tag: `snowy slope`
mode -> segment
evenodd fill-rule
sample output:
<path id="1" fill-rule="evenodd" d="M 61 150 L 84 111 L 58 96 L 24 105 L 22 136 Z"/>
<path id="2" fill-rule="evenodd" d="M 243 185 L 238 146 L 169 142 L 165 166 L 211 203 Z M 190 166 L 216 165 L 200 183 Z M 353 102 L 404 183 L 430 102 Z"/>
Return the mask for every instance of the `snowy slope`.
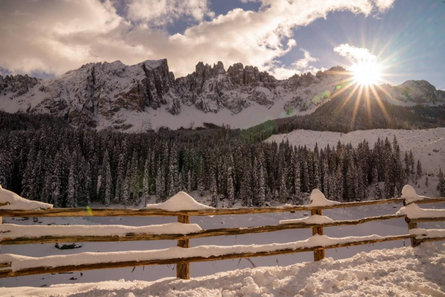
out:
<path id="1" fill-rule="evenodd" d="M 445 128 L 435 128 L 433 129 L 409 130 L 375 129 L 373 130 L 361 130 L 345 133 L 304 130 L 295 130 L 286 134 L 271 135 L 265 142 L 279 142 L 288 140 L 292 144 L 298 146 L 304 146 L 313 149 L 317 143 L 319 148 L 328 146 L 335 147 L 338 141 L 345 144 L 350 143 L 355 146 L 364 140 L 368 141 L 371 149 L 378 138 L 383 139 L 387 138 L 392 142 L 395 135 L 402 151 L 412 150 L 415 160 L 421 160 L 423 171 L 429 175 L 430 181 L 435 181 L 435 175 L 440 169 L 445 170 Z M 423 192 L 418 193 L 430 195 L 436 195 L 435 187 L 437 183 L 432 182 L 432 187 L 425 188 L 424 183 L 421 183 Z"/>
<path id="2" fill-rule="evenodd" d="M 0 288 L 0 296 L 125 296 L 129 297 L 138 296 L 254 296 L 403 296 L 445 296 L 445 271 L 442 266 L 445 258 L 445 249 L 443 245 L 424 244 L 417 248 L 408 247 L 367 252 L 362 252 L 348 259 L 338 260 L 328 258 L 318 262 L 309 262 L 296 264 L 285 267 L 265 267 L 238 270 L 201 277 L 186 281 L 169 278 L 154 282 L 136 281 L 126 282 L 122 280 L 95 283 L 54 285 L 47 288 L 19 287 L 15 288 Z"/>

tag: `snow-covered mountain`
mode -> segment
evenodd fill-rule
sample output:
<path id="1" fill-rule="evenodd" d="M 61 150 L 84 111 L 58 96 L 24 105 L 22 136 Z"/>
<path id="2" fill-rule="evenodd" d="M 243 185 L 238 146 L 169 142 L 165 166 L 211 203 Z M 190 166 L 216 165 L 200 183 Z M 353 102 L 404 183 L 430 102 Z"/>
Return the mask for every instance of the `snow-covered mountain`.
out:
<path id="1" fill-rule="evenodd" d="M 234 64 L 226 70 L 221 62 L 211 66 L 200 62 L 193 73 L 176 79 L 168 67 L 167 60 L 146 61 L 135 65 L 128 66 L 118 61 L 111 63 L 91 63 L 53 79 L 44 80 L 22 75 L 0 77 L 0 110 L 11 112 L 47 113 L 64 118 L 70 123 L 76 126 L 87 126 L 99 129 L 111 128 L 117 130 L 129 132 L 138 132 L 165 127 L 175 129 L 202 126 L 205 122 L 237 128 L 246 128 L 268 120 L 293 115 L 307 114 L 313 111 L 340 88 L 344 87 L 344 82 L 348 75 L 342 67 L 335 67 L 315 75 L 309 74 L 295 75 L 285 80 L 278 80 L 266 72 L 261 72 L 254 66 L 244 66 L 240 63 Z M 445 92 L 437 90 L 426 81 L 409 81 L 397 87 L 387 86 L 392 98 L 392 103 L 404 105 L 425 104 L 443 104 L 445 100 Z"/>

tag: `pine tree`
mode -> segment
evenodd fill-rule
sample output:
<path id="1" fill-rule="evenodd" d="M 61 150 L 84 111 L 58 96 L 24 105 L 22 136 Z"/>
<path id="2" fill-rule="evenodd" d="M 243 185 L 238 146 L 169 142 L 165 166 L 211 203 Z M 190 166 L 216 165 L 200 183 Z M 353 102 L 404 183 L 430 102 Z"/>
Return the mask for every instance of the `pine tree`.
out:
<path id="1" fill-rule="evenodd" d="M 198 163 L 196 178 L 197 178 L 196 182 L 197 186 L 196 185 L 197 191 L 198 191 L 200 196 L 203 196 L 204 194 L 205 187 L 204 184 L 204 160 L 202 156 L 199 156 Z"/>
<path id="2" fill-rule="evenodd" d="M 227 198 L 229 202 L 230 206 L 231 206 L 234 204 L 235 200 L 235 190 L 234 186 L 233 179 L 232 167 L 228 167 L 227 176 Z"/>
<path id="3" fill-rule="evenodd" d="M 413 154 L 411 150 L 410 149 L 408 156 L 410 166 L 411 170 L 410 174 L 413 175 L 415 174 L 415 163 Z"/>
<path id="4" fill-rule="evenodd" d="M 444 174 L 443 174 L 441 169 L 440 168 L 438 175 L 438 180 L 437 190 L 439 191 L 439 195 L 442 197 L 445 197 L 445 181 Z"/>
<path id="5" fill-rule="evenodd" d="M 422 168 L 420 160 L 417 161 L 416 172 L 416 180 L 419 179 L 422 175 Z"/>
<path id="6" fill-rule="evenodd" d="M 130 183 L 131 183 L 129 175 L 128 177 L 127 175 L 124 179 L 122 187 L 122 192 L 121 203 L 125 206 L 127 206 L 129 204 L 130 196 Z"/>
<path id="7" fill-rule="evenodd" d="M 0 149 L 0 186 L 1 184 L 3 188 L 9 188 L 9 184 L 11 168 L 13 167 L 11 154 L 9 151 Z"/>
<path id="8" fill-rule="evenodd" d="M 107 154 L 104 158 L 105 166 L 105 184 L 104 201 L 105 205 L 109 205 L 113 199 L 112 194 L 113 187 L 112 180 L 112 176 L 110 164 L 108 156 L 108 151 L 106 151 L 106 155 Z"/>
<path id="9" fill-rule="evenodd" d="M 163 201 L 165 198 L 165 176 L 163 166 L 160 166 L 160 168 L 158 168 L 158 171 L 156 177 L 156 195 L 159 201 Z"/>
<path id="10" fill-rule="evenodd" d="M 144 204 L 146 202 L 150 194 L 150 167 L 149 158 L 147 158 L 144 165 L 143 185 L 142 194 L 143 192 Z"/>
<path id="11" fill-rule="evenodd" d="M 115 197 L 115 201 L 113 202 L 122 202 L 123 198 L 122 199 L 123 192 L 122 194 L 123 188 L 122 190 L 127 172 L 126 155 L 123 151 L 119 155 L 118 159 L 117 170 L 116 184 Z"/>
<path id="12" fill-rule="evenodd" d="M 190 193 L 191 192 L 193 188 L 192 187 L 192 176 L 190 168 L 187 172 L 187 191 Z"/>
<path id="13" fill-rule="evenodd" d="M 76 172 L 74 164 L 74 162 L 72 162 L 70 166 L 69 172 L 68 183 L 67 198 L 66 203 L 66 207 L 71 208 L 73 208 L 77 206 L 76 187 Z"/>
<path id="14" fill-rule="evenodd" d="M 379 182 L 378 173 L 377 166 L 373 166 L 372 171 L 372 181 L 373 183 L 377 183 Z"/>
<path id="15" fill-rule="evenodd" d="M 283 168 L 280 173 L 279 193 L 279 198 L 280 202 L 286 202 L 289 195 L 287 188 L 287 170 L 284 168 Z"/>
<path id="16" fill-rule="evenodd" d="M 302 172 L 303 180 L 302 178 L 303 184 L 302 182 L 302 187 L 304 190 L 304 192 L 310 192 L 310 183 L 309 178 L 310 180 L 308 166 L 306 159 L 305 158 L 302 162 L 303 166 L 303 170 Z"/>
<path id="17" fill-rule="evenodd" d="M 177 153 L 176 146 L 173 144 L 170 149 L 169 159 L 168 174 L 167 186 L 168 192 L 167 194 L 169 198 L 178 192 L 178 183 L 179 171 L 177 159 Z"/>
<path id="18" fill-rule="evenodd" d="M 85 159 L 82 155 L 79 156 L 75 165 L 75 166 L 77 173 L 76 188 L 75 188 L 77 200 L 76 198 L 76 205 L 84 206 L 90 204 L 88 203 L 89 199 L 88 195 L 89 197 L 88 189 L 89 179 L 87 176 L 87 167 Z"/>
<path id="19" fill-rule="evenodd" d="M 55 155 L 54 164 L 54 170 L 50 180 L 51 184 L 50 187 L 51 191 L 50 195 L 51 199 L 50 202 L 56 207 L 61 207 L 66 193 L 66 189 L 64 186 L 64 181 L 67 176 L 66 163 L 65 154 L 59 150 Z"/>
<path id="20" fill-rule="evenodd" d="M 263 165 L 260 161 L 259 165 L 258 180 L 257 203 L 258 206 L 262 206 L 265 204 L 266 196 L 266 195 L 265 174 L 263 166 Z"/>
<path id="21" fill-rule="evenodd" d="M 130 203 L 134 203 L 139 197 L 140 188 L 140 178 L 138 162 L 138 156 L 136 151 L 134 150 L 133 152 L 131 161 L 129 169 L 127 173 L 127 177 L 129 182 L 129 193 Z"/>
<path id="22" fill-rule="evenodd" d="M 314 166 L 313 183 L 312 188 L 311 190 L 316 188 L 317 189 L 321 190 L 321 182 L 319 160 L 316 158 L 314 158 Z"/>
<path id="23" fill-rule="evenodd" d="M 212 206 L 214 207 L 218 207 L 217 190 L 217 184 L 216 171 L 214 167 L 212 167 L 212 168 L 210 171 L 210 186 L 209 190 L 211 195 L 212 202 Z"/>
<path id="24" fill-rule="evenodd" d="M 334 183 L 335 187 L 333 192 L 336 199 L 336 200 L 341 201 L 343 200 L 344 192 L 344 177 L 342 171 L 342 167 L 340 166 L 338 166 L 335 176 L 335 181 Z"/>
<path id="25" fill-rule="evenodd" d="M 34 175 L 34 170 L 33 170 L 35 162 L 36 162 L 35 157 L 35 152 L 33 148 L 34 147 L 31 147 L 27 156 L 27 161 L 22 180 L 22 189 L 21 196 L 25 198 L 31 198 L 32 192 L 33 192 L 33 188 L 36 182 L 36 178 Z"/>
<path id="26" fill-rule="evenodd" d="M 390 198 L 394 197 L 394 186 L 392 181 L 391 180 L 390 176 L 390 172 L 388 169 L 386 172 L 385 170 L 384 183 L 384 197 L 386 198 Z"/>
<path id="27" fill-rule="evenodd" d="M 294 178 L 293 182 L 294 190 L 294 204 L 300 204 L 301 200 L 301 182 L 300 175 L 301 177 L 300 166 L 299 158 L 295 157 L 294 164 Z"/>
<path id="28" fill-rule="evenodd" d="M 411 164 L 409 158 L 408 152 L 405 151 L 404 158 L 405 171 L 405 175 L 408 179 L 411 173 Z"/>
<path id="29" fill-rule="evenodd" d="M 346 201 L 351 201 L 355 199 L 356 197 L 357 187 L 356 168 L 353 162 L 351 161 L 348 166 L 347 168 L 346 179 L 346 197 L 345 195 Z"/>
<path id="30" fill-rule="evenodd" d="M 375 183 L 374 188 L 374 194 L 376 199 L 382 199 L 383 197 L 383 195 L 380 187 L 378 183 Z"/>
<path id="31" fill-rule="evenodd" d="M 252 179 L 252 167 L 250 163 L 250 159 L 246 160 L 243 166 L 243 172 L 241 180 L 239 194 L 241 199 L 243 203 L 243 205 L 250 207 L 252 206 L 252 194 L 253 194 L 251 185 Z"/>

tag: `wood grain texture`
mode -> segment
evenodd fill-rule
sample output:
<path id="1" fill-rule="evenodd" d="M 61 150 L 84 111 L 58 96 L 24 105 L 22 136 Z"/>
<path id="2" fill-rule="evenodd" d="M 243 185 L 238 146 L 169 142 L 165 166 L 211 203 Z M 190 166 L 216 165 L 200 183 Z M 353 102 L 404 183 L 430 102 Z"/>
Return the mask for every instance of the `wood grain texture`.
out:
<path id="1" fill-rule="evenodd" d="M 240 253 L 234 253 L 217 256 L 203 257 L 195 257 L 177 258 L 157 260 L 116 262 L 112 263 L 100 263 L 77 265 L 69 265 L 65 266 L 61 265 L 56 267 L 39 267 L 23 269 L 15 271 L 9 270 L 0 270 L 0 278 L 49 273 L 57 273 L 75 271 L 79 271 L 96 269 L 115 268 L 129 267 L 149 265 L 176 264 L 186 262 L 198 262 L 222 260 L 247 257 L 251 257 L 270 256 L 284 254 L 313 251 L 322 248 L 327 249 L 361 245 L 387 241 L 407 239 L 413 236 L 405 233 L 404 235 L 388 236 L 376 239 L 366 240 L 361 241 L 335 244 L 322 247 L 321 246 L 317 247 L 288 249 L 281 249 L 264 252 Z"/>
<path id="2" fill-rule="evenodd" d="M 355 225 L 362 224 L 367 222 L 400 218 L 406 217 L 402 215 L 391 214 L 387 215 L 363 218 L 354 220 L 344 220 L 321 224 L 290 223 L 286 224 L 271 225 L 247 227 L 209 229 L 187 234 L 147 234 L 129 233 L 124 236 L 62 236 L 58 237 L 54 236 L 32 237 L 8 238 L 6 233 L 0 237 L 0 244 L 8 245 L 15 244 L 35 244 L 36 242 L 43 243 L 70 242 L 96 242 L 119 241 L 159 240 L 173 240 L 190 239 L 219 236 L 231 236 L 247 234 L 272 232 L 293 229 L 301 229 L 319 227 L 332 227 L 346 225 Z M 40 226 L 35 226 L 36 232 Z"/>

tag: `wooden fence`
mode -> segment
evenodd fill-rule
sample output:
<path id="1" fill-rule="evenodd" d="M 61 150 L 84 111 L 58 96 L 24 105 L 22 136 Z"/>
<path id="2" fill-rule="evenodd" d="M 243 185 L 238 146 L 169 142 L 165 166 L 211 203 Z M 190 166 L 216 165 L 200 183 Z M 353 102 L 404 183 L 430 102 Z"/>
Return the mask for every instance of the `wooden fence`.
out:
<path id="1" fill-rule="evenodd" d="M 434 236 L 424 235 L 420 237 L 411 232 L 406 234 L 386 236 L 368 237 L 370 236 L 357 237 L 353 240 L 306 246 L 302 245 L 297 245 L 254 251 L 245 251 L 250 246 L 245 246 L 238 251 L 230 251 L 212 255 L 205 255 L 187 254 L 182 257 L 165 257 L 145 259 L 136 259 L 111 262 L 103 262 L 80 264 L 70 264 L 46 265 L 14 269 L 13 262 L 0 261 L 0 277 L 9 277 L 48 273 L 55 273 L 95 269 L 129 267 L 145 265 L 176 264 L 177 277 L 183 279 L 190 279 L 190 268 L 189 263 L 194 262 L 222 260 L 245 257 L 255 257 L 313 251 L 315 262 L 324 258 L 325 249 L 329 249 L 395 240 L 410 239 L 413 247 L 424 241 L 445 239 L 444 233 Z M 379 221 L 405 217 L 409 231 L 417 228 L 417 222 L 440 221 L 445 221 L 445 215 L 428 217 L 412 218 L 402 214 L 388 214 L 379 216 L 369 217 L 352 220 L 340 220 L 318 224 L 299 222 L 293 222 L 274 225 L 232 228 L 223 228 L 202 230 L 184 234 L 161 234 L 129 232 L 124 235 L 48 235 L 37 237 L 9 237 L 7 232 L 0 235 L 0 245 L 75 242 L 133 241 L 144 240 L 177 240 L 177 246 L 189 251 L 197 248 L 189 248 L 191 239 L 207 237 L 237 235 L 269 232 L 292 229 L 312 228 L 312 235 L 323 235 L 323 228 L 347 225 L 356 225 L 374 221 Z M 217 209 L 210 209 L 179 211 L 169 211 L 158 209 L 59 209 L 37 210 L 0 210 L 0 217 L 75 217 L 102 216 L 177 216 L 178 222 L 188 224 L 191 216 L 207 216 L 249 214 L 290 212 L 301 211 L 310 211 L 312 215 L 322 215 L 322 210 L 329 209 L 376 205 L 380 204 L 395 203 L 406 204 L 403 198 L 394 198 L 393 199 L 366 201 L 345 203 L 323 206 L 292 206 L 257 208 Z M 423 199 L 414 203 L 418 204 L 445 202 L 445 197 Z M 37 231 L 41 226 L 30 226 Z M 41 257 L 42 261 L 49 257 Z"/>

